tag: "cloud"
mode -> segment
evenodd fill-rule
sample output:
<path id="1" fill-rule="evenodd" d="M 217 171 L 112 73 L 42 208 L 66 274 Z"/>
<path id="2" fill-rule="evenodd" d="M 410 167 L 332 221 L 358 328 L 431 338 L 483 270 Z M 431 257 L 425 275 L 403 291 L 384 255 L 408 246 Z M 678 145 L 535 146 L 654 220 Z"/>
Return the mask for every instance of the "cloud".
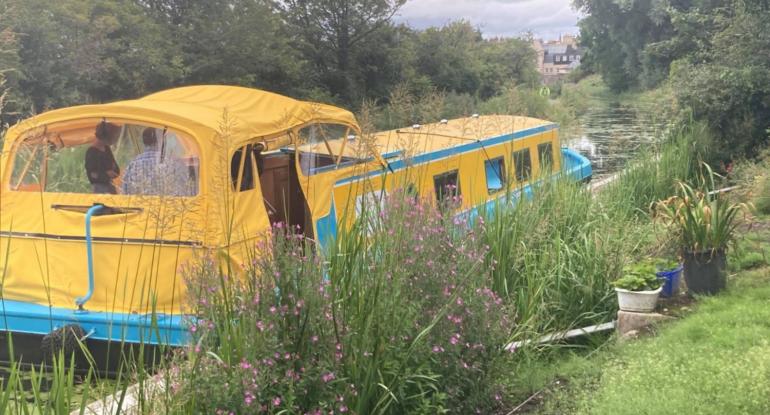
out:
<path id="1" fill-rule="evenodd" d="M 561 34 L 578 34 L 577 23 L 580 17 L 578 12 L 572 9 L 570 0 L 409 0 L 401 9 L 394 20 L 400 23 L 404 23 L 416 28 L 422 29 L 432 26 L 442 26 L 449 22 L 457 20 L 467 20 L 480 29 L 486 37 L 505 36 L 517 36 L 529 31 L 533 32 L 535 36 L 550 39 L 556 38 Z"/>

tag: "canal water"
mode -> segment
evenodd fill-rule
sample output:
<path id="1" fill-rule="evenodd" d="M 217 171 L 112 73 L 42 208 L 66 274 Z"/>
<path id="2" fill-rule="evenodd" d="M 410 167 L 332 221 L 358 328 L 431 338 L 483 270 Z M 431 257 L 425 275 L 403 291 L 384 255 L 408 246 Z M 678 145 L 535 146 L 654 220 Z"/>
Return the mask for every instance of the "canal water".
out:
<path id="1" fill-rule="evenodd" d="M 583 114 L 578 117 L 578 126 L 562 131 L 562 144 L 579 152 L 591 160 L 594 179 L 599 179 L 623 169 L 626 164 L 643 148 L 652 144 L 661 137 L 665 123 L 658 121 L 663 119 L 650 104 L 636 104 L 632 106 L 609 100 L 596 100 L 594 104 Z"/>

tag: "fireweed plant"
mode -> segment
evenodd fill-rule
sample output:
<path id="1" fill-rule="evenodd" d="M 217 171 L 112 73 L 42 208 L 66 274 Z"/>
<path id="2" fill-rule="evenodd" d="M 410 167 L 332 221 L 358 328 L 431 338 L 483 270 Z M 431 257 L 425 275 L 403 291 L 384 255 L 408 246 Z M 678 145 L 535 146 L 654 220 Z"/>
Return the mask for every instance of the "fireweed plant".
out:
<path id="1" fill-rule="evenodd" d="M 272 254 L 257 255 L 252 263 L 244 265 L 245 278 L 234 279 L 223 275 L 212 260 L 199 262 L 186 271 L 197 318 L 190 329 L 195 343 L 172 368 L 172 394 L 184 401 L 184 409 L 196 413 L 410 413 L 439 413 L 448 410 L 459 413 L 487 413 L 500 407 L 501 391 L 495 389 L 499 361 L 511 357 L 502 348 L 514 329 L 511 309 L 491 288 L 491 275 L 483 264 L 488 251 L 474 227 L 419 199 L 395 193 L 379 207 L 367 208 L 367 215 L 341 234 L 325 255 L 295 230 L 278 224 L 273 227 L 271 239 L 255 250 Z"/>

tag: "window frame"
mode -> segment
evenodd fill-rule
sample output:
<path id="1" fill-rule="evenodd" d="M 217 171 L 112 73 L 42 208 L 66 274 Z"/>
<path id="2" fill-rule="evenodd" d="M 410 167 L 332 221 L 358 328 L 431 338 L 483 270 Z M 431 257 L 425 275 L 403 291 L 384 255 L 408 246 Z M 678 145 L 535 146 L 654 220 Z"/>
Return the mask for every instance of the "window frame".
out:
<path id="1" fill-rule="evenodd" d="M 531 148 L 527 147 L 512 152 L 512 158 L 514 166 L 515 179 L 519 183 L 527 182 L 531 179 L 532 173 L 532 165 Z M 517 155 L 527 156 L 520 159 Z M 526 161 L 526 163 L 521 163 L 521 161 Z"/>
<path id="2" fill-rule="evenodd" d="M 541 170 L 548 166 L 550 167 L 550 172 L 553 172 L 554 168 L 555 168 L 554 159 L 553 142 L 549 141 L 537 145 L 538 160 Z M 548 157 L 547 163 L 544 163 L 543 156 L 546 153 Z"/>
<path id="3" fill-rule="evenodd" d="M 457 197 L 462 197 L 462 191 L 461 187 L 459 169 L 455 169 L 434 175 L 433 176 L 433 184 L 436 200 L 442 206 L 446 204 L 448 200 Z M 444 190 L 439 190 L 447 187 L 448 183 L 444 182 L 441 186 L 437 186 L 439 180 L 443 180 L 454 175 L 455 181 L 454 185 L 456 190 L 449 198 Z"/>
<path id="4" fill-rule="evenodd" d="M 76 126 L 95 126 L 100 122 L 105 121 L 119 125 L 121 129 L 121 138 L 124 133 L 125 127 L 129 125 L 168 131 L 182 137 L 191 144 L 194 155 L 195 164 L 187 167 L 195 167 L 195 182 L 194 193 L 188 196 L 166 195 L 161 197 L 171 197 L 189 199 L 200 197 L 204 190 L 204 166 L 208 163 L 203 158 L 203 154 L 200 143 L 196 135 L 186 127 L 181 127 L 173 123 L 162 125 L 155 122 L 136 118 L 92 116 L 87 116 L 80 118 L 74 118 L 57 121 L 22 131 L 13 139 L 9 153 L 9 162 L 2 181 L 2 186 L 10 192 L 55 194 L 66 195 L 80 195 L 84 196 L 101 195 L 90 191 L 84 192 L 47 190 L 51 152 L 52 145 L 58 149 L 70 149 L 90 145 L 90 141 L 66 146 L 59 135 L 65 132 L 76 130 L 78 128 L 57 128 L 60 124 Z M 24 147 L 28 145 L 28 141 L 49 134 L 53 135 L 49 138 L 40 138 L 44 141 L 40 145 L 46 155 L 41 170 L 47 175 L 38 183 L 39 189 L 31 190 L 23 189 L 24 185 L 17 185 L 14 170 L 17 158 Z M 159 195 L 148 195 L 126 194 L 119 192 L 108 196 L 113 197 L 156 197 Z M 122 181 L 126 166 L 121 166 L 120 177 Z M 116 188 L 120 189 L 120 185 L 116 183 Z M 41 133 L 35 132 L 42 129 Z"/>
<path id="5" fill-rule="evenodd" d="M 507 181 L 505 162 L 505 156 L 501 156 L 495 158 L 484 160 L 485 173 L 485 177 L 487 184 L 487 190 L 489 195 L 495 194 L 500 192 L 506 189 L 508 179 Z M 489 175 L 489 171 L 490 167 L 496 175 L 499 180 L 500 186 L 499 188 L 494 188 L 490 187 Z M 500 169 L 496 169 L 493 163 L 497 163 Z"/>
<path id="6" fill-rule="evenodd" d="M 302 176 L 307 177 L 365 163 L 370 159 L 367 157 L 363 158 L 359 157 L 345 157 L 345 150 L 351 141 L 358 139 L 359 135 L 353 126 L 347 124 L 335 122 L 313 122 L 298 127 L 292 130 L 294 144 L 294 149 L 296 156 L 298 171 Z M 323 130 L 324 125 L 328 125 L 341 128 L 345 130 L 344 135 L 338 139 L 342 142 L 339 148 L 339 154 L 335 154 L 329 141 L 339 140 L 335 139 L 329 140 L 327 135 Z M 303 130 L 314 127 L 321 129 L 320 140 L 318 143 L 312 143 L 303 137 Z M 305 158 L 308 158 L 308 164 L 314 157 L 325 157 L 330 159 L 331 163 L 321 166 L 314 166 L 306 165 Z M 322 143 L 328 154 L 304 151 L 303 147 L 309 145 L 318 144 Z M 351 136 L 356 137 L 351 140 Z"/>

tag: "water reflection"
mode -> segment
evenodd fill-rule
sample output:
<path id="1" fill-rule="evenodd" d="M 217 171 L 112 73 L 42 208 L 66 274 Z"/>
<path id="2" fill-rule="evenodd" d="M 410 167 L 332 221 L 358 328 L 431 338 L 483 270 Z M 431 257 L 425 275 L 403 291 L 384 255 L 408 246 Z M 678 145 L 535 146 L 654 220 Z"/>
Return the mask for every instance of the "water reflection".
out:
<path id="1" fill-rule="evenodd" d="M 642 106 L 629 106 L 610 101 L 600 101 L 579 118 L 579 127 L 569 131 L 563 131 L 562 141 L 564 145 L 576 150 L 591 160 L 595 178 L 600 178 L 621 170 L 634 155 L 644 146 L 653 143 L 658 136 L 663 124 L 655 121 L 656 117 L 653 108 Z"/>

